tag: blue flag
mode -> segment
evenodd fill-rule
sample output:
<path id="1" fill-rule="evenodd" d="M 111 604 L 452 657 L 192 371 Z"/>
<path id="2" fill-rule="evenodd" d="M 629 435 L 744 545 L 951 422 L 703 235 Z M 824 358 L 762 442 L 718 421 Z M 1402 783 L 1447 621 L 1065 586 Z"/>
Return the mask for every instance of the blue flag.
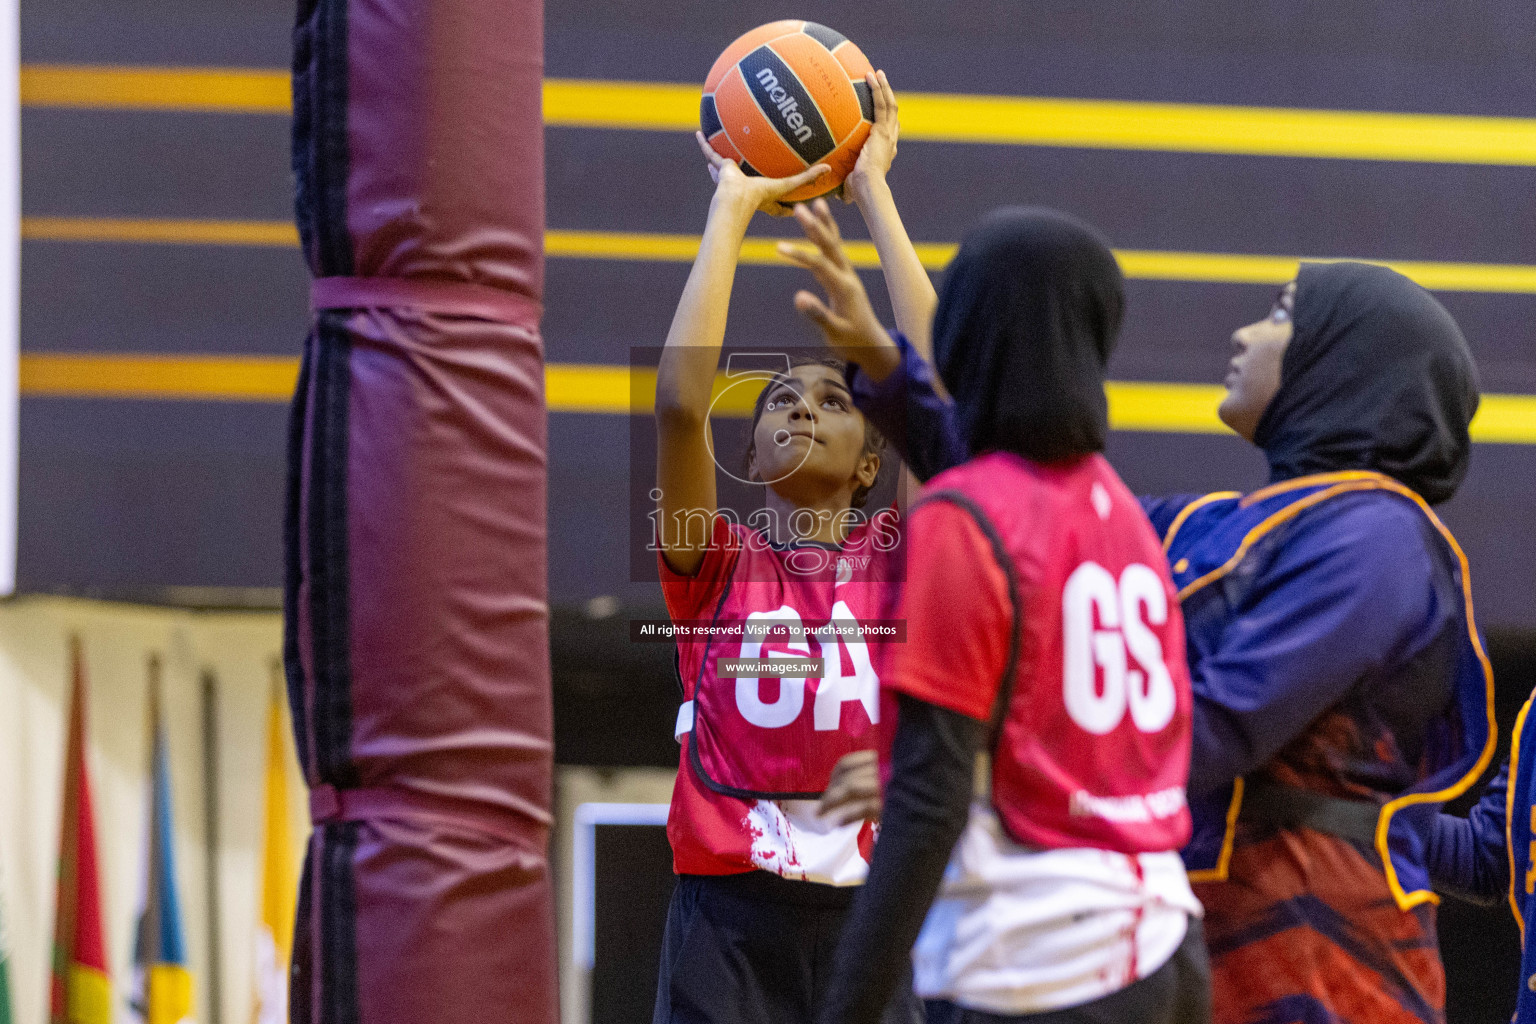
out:
<path id="1" fill-rule="evenodd" d="M 145 869 L 135 945 L 133 1011 L 142 1024 L 181 1024 L 192 1019 L 192 982 L 188 964 L 176 879 L 174 833 L 167 746 L 159 711 L 158 662 L 152 662 L 151 733 L 152 737 Z"/>

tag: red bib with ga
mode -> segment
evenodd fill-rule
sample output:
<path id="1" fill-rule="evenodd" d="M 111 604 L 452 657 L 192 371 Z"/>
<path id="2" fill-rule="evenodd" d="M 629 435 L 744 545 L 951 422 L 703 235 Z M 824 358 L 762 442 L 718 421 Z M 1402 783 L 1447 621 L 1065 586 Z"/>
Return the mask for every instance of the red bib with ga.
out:
<path id="1" fill-rule="evenodd" d="M 822 793 L 838 760 L 848 752 L 880 746 L 881 722 L 894 719 L 894 703 L 882 706 L 879 679 L 897 635 L 894 614 L 901 568 L 899 520 L 887 509 L 857 527 L 840 548 L 808 544 L 777 548 L 760 532 L 720 519 L 714 533 L 714 544 L 727 546 L 728 558 L 707 558 L 704 568 L 724 574 L 709 620 L 678 622 L 678 663 L 685 699 L 678 725 L 679 734 L 693 732 L 687 747 L 691 769 L 710 790 L 745 799 L 810 799 Z M 788 659 L 821 659 L 820 672 L 779 676 L 769 663 Z M 733 662 L 760 663 L 754 670 Z"/>
<path id="2" fill-rule="evenodd" d="M 1010 454 L 993 452 L 933 478 L 922 502 L 944 501 L 964 509 L 979 525 L 1008 581 L 1012 607 L 1011 663 L 1000 688 L 992 769 L 992 798 L 1004 826 L 1019 841 L 1040 848 L 1094 847 L 1127 854 L 1177 850 L 1188 840 L 1191 825 L 1185 797 L 1191 743 L 1192 697 L 1185 655 L 1183 619 L 1161 545 L 1140 506 L 1105 460 L 1097 455 L 1064 464 L 1041 465 Z"/>

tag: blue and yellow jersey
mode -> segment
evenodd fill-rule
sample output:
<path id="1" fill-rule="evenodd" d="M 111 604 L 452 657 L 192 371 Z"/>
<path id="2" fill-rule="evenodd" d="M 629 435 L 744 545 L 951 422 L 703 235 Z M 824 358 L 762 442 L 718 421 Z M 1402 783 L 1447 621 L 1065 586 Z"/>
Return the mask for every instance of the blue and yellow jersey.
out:
<path id="1" fill-rule="evenodd" d="M 1425 852 L 1440 804 L 1466 791 L 1493 755 L 1492 676 L 1473 617 L 1467 566 L 1454 539 L 1417 494 L 1383 474 L 1353 471 L 1290 479 L 1245 496 L 1231 493 L 1144 503 L 1162 535 L 1183 605 L 1197 711 L 1190 788 L 1197 829 L 1184 857 L 1206 908 L 1218 1020 L 1339 1019 L 1363 1024 L 1441 1020 L 1444 995 Z M 1245 787 L 1273 783 L 1378 808 L 1369 842 L 1307 829 L 1280 827 L 1243 812 Z"/>

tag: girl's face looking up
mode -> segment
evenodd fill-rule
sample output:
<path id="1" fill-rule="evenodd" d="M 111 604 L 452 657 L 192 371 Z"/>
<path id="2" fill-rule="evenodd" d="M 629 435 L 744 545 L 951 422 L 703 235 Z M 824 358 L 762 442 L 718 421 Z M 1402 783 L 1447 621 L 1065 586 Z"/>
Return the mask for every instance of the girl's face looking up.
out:
<path id="1" fill-rule="evenodd" d="M 749 470 L 752 477 L 769 485 L 781 497 L 799 506 L 821 506 L 841 491 L 850 499 L 855 490 L 873 485 L 881 463 L 878 453 L 866 451 L 866 425 L 863 415 L 855 409 L 844 376 L 836 369 L 816 362 L 792 367 L 785 378 L 768 386 L 762 412 L 754 428 Z"/>
<path id="2" fill-rule="evenodd" d="M 1284 353 L 1292 337 L 1296 284 L 1293 280 L 1282 289 L 1269 313 L 1264 319 L 1240 328 L 1231 336 L 1234 352 L 1225 381 L 1227 391 L 1218 409 L 1221 420 L 1236 433 L 1251 442 L 1264 411 L 1280 388 Z"/>

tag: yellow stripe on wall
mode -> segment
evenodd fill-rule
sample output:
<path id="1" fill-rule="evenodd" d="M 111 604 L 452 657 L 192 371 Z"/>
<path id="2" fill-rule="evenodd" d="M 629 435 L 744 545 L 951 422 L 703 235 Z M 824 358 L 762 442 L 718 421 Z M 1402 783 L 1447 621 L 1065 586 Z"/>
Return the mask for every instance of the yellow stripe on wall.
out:
<path id="1" fill-rule="evenodd" d="M 1228 432 L 1215 412 L 1225 390 L 1219 386 L 1183 384 L 1110 381 L 1106 383 L 1111 428 L 1121 430 L 1207 434 Z"/>
<path id="2" fill-rule="evenodd" d="M 1304 257 L 1138 250 L 1115 250 L 1126 277 L 1134 279 L 1218 283 L 1282 283 L 1294 277 L 1299 261 L 1329 262 L 1344 259 L 1356 259 L 1391 267 L 1430 290 L 1525 294 L 1536 294 L 1536 265 L 1467 263 L 1440 261 L 1386 260 L 1361 257 Z"/>
<path id="3" fill-rule="evenodd" d="M 25 217 L 22 221 L 22 238 L 37 241 L 297 247 L 297 230 L 287 222 L 178 219 L 139 219 L 64 217 Z M 1292 278 L 1302 257 L 1144 250 L 1116 250 L 1124 272 L 1130 279 L 1214 283 L 1279 284 Z M 689 262 L 695 257 L 699 236 L 657 233 L 576 231 L 549 229 L 544 239 L 548 257 L 649 262 Z M 1370 260 L 1395 268 L 1431 290 L 1536 294 L 1536 265 L 1389 260 Z M 740 254 L 743 265 L 787 266 L 776 250 L 777 239 L 756 237 L 746 239 Z M 917 254 L 929 270 L 943 269 L 955 251 L 954 243 L 916 243 Z M 851 260 L 861 268 L 878 268 L 878 257 L 871 242 L 854 240 L 846 243 Z"/>
<path id="4" fill-rule="evenodd" d="M 1536 444 L 1536 395 L 1492 394 L 1483 396 L 1477 413 L 1471 425 L 1471 434 L 1474 441 L 1494 443 Z"/>
<path id="5" fill-rule="evenodd" d="M 902 101 L 903 134 L 932 141 L 1320 158 L 1536 166 L 1536 120 L 1516 118 L 1138 102 L 918 94 Z"/>
<path id="6" fill-rule="evenodd" d="M 586 364 L 551 364 L 546 367 L 546 404 L 551 411 L 590 413 L 628 414 L 633 406 L 636 412 L 648 412 L 654 399 L 654 373 L 649 374 L 650 380 L 632 381 L 629 367 Z"/>
<path id="7" fill-rule="evenodd" d="M 1143 102 L 902 92 L 899 96 L 903 139 L 927 141 L 1328 158 L 1536 166 L 1536 119 Z M 698 127 L 698 85 L 551 79 L 545 82 L 544 105 L 546 124 L 606 128 L 692 131 Z"/>
<path id="8" fill-rule="evenodd" d="M 289 72 L 272 69 L 198 68 L 58 65 L 22 65 L 20 76 L 20 98 L 23 106 L 48 107 L 274 114 L 288 114 L 292 108 Z"/>
<path id="9" fill-rule="evenodd" d="M 51 217 L 23 217 L 21 224 L 22 239 L 34 240 L 111 243 L 181 244 L 262 247 L 298 247 L 299 241 L 296 227 L 290 222 L 182 219 Z"/>
<path id="10" fill-rule="evenodd" d="M 1128 279 L 1215 283 L 1280 284 L 1294 277 L 1298 263 L 1304 260 L 1330 261 L 1350 257 L 1306 257 L 1120 249 L 1115 252 Z M 546 252 L 549 257 L 672 262 L 690 262 L 698 251 L 698 235 L 571 231 L 553 229 L 546 231 Z M 1536 265 L 1496 264 L 1370 259 L 1393 268 L 1432 290 L 1536 294 Z M 739 261 L 747 265 L 787 265 L 776 249 L 777 239 L 749 238 L 743 244 Z M 957 249 L 953 243 L 915 243 L 915 247 L 924 266 L 933 271 L 945 267 Z M 880 264 L 872 242 L 847 241 L 846 250 L 856 267 L 876 269 Z"/>
<path id="11" fill-rule="evenodd" d="M 27 397 L 46 397 L 220 400 L 287 402 L 291 397 L 298 376 L 298 360 L 278 357 L 113 355 L 24 353 L 20 359 L 20 390 Z M 1106 386 L 1111 426 L 1117 430 L 1208 435 L 1225 432 L 1215 413 L 1224 389 L 1218 386 L 1171 383 L 1110 381 Z M 591 364 L 551 364 L 546 367 L 546 401 L 552 413 L 649 414 L 654 395 L 654 371 L 640 370 L 633 379 L 629 367 Z M 1474 440 L 1484 443 L 1536 444 L 1536 395 L 1487 395 L 1471 428 Z M 718 404 L 717 411 L 735 417 L 749 416 L 754 392 L 745 389 Z M 718 377 L 714 390 L 723 391 L 727 381 Z"/>
<path id="12" fill-rule="evenodd" d="M 543 112 L 546 125 L 639 130 L 698 131 L 702 88 L 699 84 L 567 79 L 545 79 L 543 94 Z"/>
<path id="13" fill-rule="evenodd" d="M 1536 166 L 1536 119 L 1219 105 L 903 92 L 900 96 L 903 138 L 922 141 L 1250 155 L 1523 166 Z M 24 106 L 281 114 L 291 110 L 288 73 L 274 69 L 117 67 L 32 64 L 21 68 L 21 98 Z M 698 84 L 559 79 L 545 80 L 544 114 L 547 125 L 638 130 L 691 131 L 698 126 Z"/>
<path id="14" fill-rule="evenodd" d="M 19 386 L 23 396 L 47 396 L 154 399 L 185 399 L 262 401 L 288 401 L 292 397 L 298 374 L 298 360 L 292 358 L 236 356 L 173 356 L 22 353 L 19 362 Z"/>

